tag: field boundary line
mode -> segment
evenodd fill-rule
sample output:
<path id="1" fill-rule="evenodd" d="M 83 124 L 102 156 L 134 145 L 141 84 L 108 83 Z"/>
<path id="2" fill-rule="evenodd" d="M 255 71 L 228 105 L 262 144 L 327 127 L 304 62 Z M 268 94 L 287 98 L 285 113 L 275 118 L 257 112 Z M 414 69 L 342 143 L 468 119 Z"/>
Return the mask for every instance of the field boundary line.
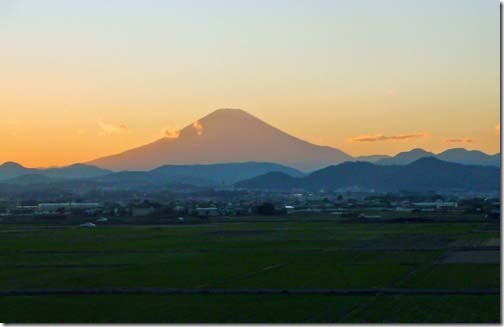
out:
<path id="1" fill-rule="evenodd" d="M 313 295 L 321 294 L 326 295 L 348 295 L 352 296 L 365 295 L 496 295 L 500 294 L 500 289 L 425 289 L 403 288 L 372 288 L 364 289 L 342 288 L 308 288 L 286 289 L 266 288 L 246 289 L 248 288 L 234 289 L 212 288 L 129 288 L 114 287 L 110 288 L 59 288 L 37 289 L 6 289 L 0 290 L 0 296 L 32 296 L 55 295 L 102 295 L 125 294 L 148 294 L 171 295 L 215 294 L 222 295 Z"/>
<path id="2" fill-rule="evenodd" d="M 247 251 L 235 250 L 237 251 L 227 251 L 202 249 L 198 250 L 168 250 L 164 249 L 144 250 L 124 249 L 126 250 L 12 250 L 0 250 L 0 256 L 6 256 L 16 254 L 87 254 L 91 255 L 95 254 L 99 255 L 122 254 L 181 254 L 204 253 L 242 253 Z M 278 252 L 286 252 L 290 253 L 295 252 L 365 252 L 369 251 L 376 252 L 426 252 L 443 250 L 456 251 L 485 251 L 500 250 L 500 246 L 479 246 L 477 247 L 455 247 L 449 248 L 443 247 L 421 248 L 376 248 L 354 247 L 329 249 L 323 248 L 301 248 L 289 249 L 267 248 L 261 249 L 261 251 L 265 251 L 273 249 Z"/>

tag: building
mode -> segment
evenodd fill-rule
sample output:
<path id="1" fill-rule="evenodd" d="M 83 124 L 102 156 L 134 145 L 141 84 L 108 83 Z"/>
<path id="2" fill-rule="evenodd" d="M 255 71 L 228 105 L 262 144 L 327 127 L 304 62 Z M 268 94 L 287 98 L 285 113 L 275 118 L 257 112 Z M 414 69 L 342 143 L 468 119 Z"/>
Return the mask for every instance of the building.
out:
<path id="1" fill-rule="evenodd" d="M 450 202 L 436 201 L 434 202 L 419 202 L 413 203 L 413 207 L 421 209 L 433 209 L 452 208 L 457 208 L 459 203 L 455 202 Z"/>
<path id="2" fill-rule="evenodd" d="M 217 208 L 213 207 L 208 207 L 206 208 L 196 208 L 196 212 L 198 217 L 204 217 L 219 216 L 220 214 Z"/>
<path id="3" fill-rule="evenodd" d="M 143 217 L 151 215 L 155 212 L 155 208 L 148 206 L 135 206 L 131 208 L 131 215 L 134 217 Z"/>
<path id="4" fill-rule="evenodd" d="M 289 205 L 285 205 L 284 209 L 285 209 L 286 214 L 290 214 L 294 212 L 295 208 L 293 206 Z"/>
<path id="5" fill-rule="evenodd" d="M 85 222 L 87 223 L 83 223 L 78 226 L 88 228 L 92 228 L 96 227 L 96 224 L 89 222 Z"/>
<path id="6" fill-rule="evenodd" d="M 65 212 L 69 212 L 72 210 L 89 210 L 101 208 L 101 205 L 98 203 L 84 203 L 68 202 L 66 203 L 39 203 L 37 207 L 37 211 L 44 213 L 52 213 L 64 211 Z"/>

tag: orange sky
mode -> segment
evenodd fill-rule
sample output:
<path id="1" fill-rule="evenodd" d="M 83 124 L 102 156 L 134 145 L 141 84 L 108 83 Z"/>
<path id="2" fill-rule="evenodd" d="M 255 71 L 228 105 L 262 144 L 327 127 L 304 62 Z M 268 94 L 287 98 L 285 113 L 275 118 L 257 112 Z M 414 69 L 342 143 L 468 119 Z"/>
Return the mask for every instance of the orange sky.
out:
<path id="1" fill-rule="evenodd" d="M 32 1 L 8 1 L 0 3 L 0 36 L 3 45 L 0 54 L 0 104 L 3 118 L 0 122 L 0 161 L 16 161 L 28 166 L 63 165 L 91 160 L 150 142 L 191 123 L 218 108 L 241 108 L 288 133 L 317 144 L 334 146 L 352 155 L 391 154 L 419 147 L 436 152 L 456 146 L 496 153 L 501 148 L 497 127 L 500 120 L 499 7 L 497 2 L 477 1 L 426 1 L 350 1 L 300 0 L 295 3 L 283 0 L 230 2 L 217 0 L 211 2 L 153 1 L 148 4 L 137 1 L 88 1 L 76 4 L 65 1 Z M 352 19 L 357 12 L 364 25 Z"/>

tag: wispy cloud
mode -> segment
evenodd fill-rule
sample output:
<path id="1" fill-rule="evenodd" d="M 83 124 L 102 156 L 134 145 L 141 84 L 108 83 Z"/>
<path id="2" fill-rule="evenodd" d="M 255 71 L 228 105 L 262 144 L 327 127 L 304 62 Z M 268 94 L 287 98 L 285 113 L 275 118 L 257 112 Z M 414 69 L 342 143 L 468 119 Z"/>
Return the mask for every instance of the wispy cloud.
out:
<path id="1" fill-rule="evenodd" d="M 128 131 L 128 129 L 127 125 L 123 124 L 118 124 L 110 123 L 102 121 L 99 121 L 98 124 L 100 131 L 99 133 L 102 135 L 107 134 L 119 134 Z"/>
<path id="2" fill-rule="evenodd" d="M 203 133 L 203 127 L 199 121 L 195 121 L 193 124 L 193 126 L 195 129 L 198 136 L 201 136 Z"/>
<path id="3" fill-rule="evenodd" d="M 403 140 L 414 139 L 419 138 L 423 138 L 428 136 L 428 133 L 411 133 L 407 134 L 385 135 L 384 134 L 368 135 L 363 135 L 355 137 L 350 140 L 353 142 L 372 142 L 387 141 L 394 140 L 392 141 Z"/>
<path id="4" fill-rule="evenodd" d="M 474 142 L 474 140 L 470 138 L 446 138 L 445 137 L 444 142 L 449 143 L 470 143 Z"/>
<path id="5" fill-rule="evenodd" d="M 164 137 L 170 139 L 175 139 L 179 138 L 180 134 L 180 130 L 173 130 L 165 129 L 163 132 Z"/>

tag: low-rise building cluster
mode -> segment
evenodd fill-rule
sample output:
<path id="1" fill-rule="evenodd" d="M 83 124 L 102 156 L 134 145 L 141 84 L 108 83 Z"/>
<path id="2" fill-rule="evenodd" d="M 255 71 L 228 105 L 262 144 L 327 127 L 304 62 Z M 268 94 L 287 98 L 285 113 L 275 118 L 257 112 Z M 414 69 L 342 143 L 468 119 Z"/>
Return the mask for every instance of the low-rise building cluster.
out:
<path id="1" fill-rule="evenodd" d="M 0 199 L 0 217 L 24 217 L 28 216 L 39 217 L 67 217 L 71 216 L 92 217 L 120 217 L 172 219 L 183 222 L 185 216 L 206 219 L 217 217 L 226 217 L 260 215 L 306 215 L 327 214 L 344 217 L 353 217 L 357 219 L 380 219 L 418 213 L 471 213 L 484 215 L 489 218 L 500 218 L 500 197 L 465 197 L 458 195 L 443 195 L 432 193 L 413 193 L 403 192 L 391 194 L 381 194 L 359 190 L 346 190 L 335 192 L 306 192 L 302 190 L 296 190 L 292 192 L 280 192 L 238 191 L 226 190 L 208 192 L 171 195 L 138 195 L 115 199 L 103 197 L 66 201 L 9 200 Z"/>

